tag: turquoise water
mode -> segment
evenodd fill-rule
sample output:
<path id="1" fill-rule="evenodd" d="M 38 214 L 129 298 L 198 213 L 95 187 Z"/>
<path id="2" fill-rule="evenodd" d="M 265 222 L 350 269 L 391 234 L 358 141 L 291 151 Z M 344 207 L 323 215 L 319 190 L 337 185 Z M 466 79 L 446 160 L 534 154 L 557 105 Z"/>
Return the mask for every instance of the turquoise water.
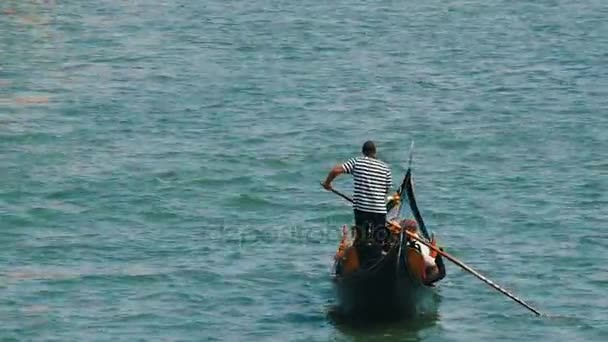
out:
<path id="1" fill-rule="evenodd" d="M 393 341 L 604 341 L 608 339 L 607 210 L 608 194 L 608 3 L 602 0 L 480 1 L 219 1 L 4 1 L 0 6 L 0 338 L 10 340 L 196 340 L 355 341 L 371 339 Z M 419 207 L 445 249 L 553 317 L 538 318 L 453 265 L 448 265 L 448 278 L 440 285 L 438 313 L 406 322 L 365 328 L 337 323 L 327 316 L 334 302 L 329 273 L 341 226 L 352 221 L 349 205 L 317 185 L 333 165 L 357 154 L 364 139 L 376 139 L 382 159 L 391 164 L 396 184 L 404 172 L 410 140 L 416 140 L 414 171 Z M 350 179 L 337 179 L 335 187 L 348 193 Z"/>

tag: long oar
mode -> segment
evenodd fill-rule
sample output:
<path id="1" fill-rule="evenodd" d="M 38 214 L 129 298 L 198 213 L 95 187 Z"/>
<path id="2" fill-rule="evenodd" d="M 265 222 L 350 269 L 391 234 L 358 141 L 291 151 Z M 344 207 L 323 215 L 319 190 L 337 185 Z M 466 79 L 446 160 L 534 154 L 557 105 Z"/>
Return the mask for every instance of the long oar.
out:
<path id="1" fill-rule="evenodd" d="M 354 202 L 349 196 L 345 195 L 338 191 L 332 188 L 331 188 L 328 190 L 339 196 L 352 203 L 354 203 Z M 320 183 L 323 187 L 324 186 L 322 182 Z"/>
<path id="2" fill-rule="evenodd" d="M 425 245 L 439 254 L 443 256 L 457 265 L 500 292 L 539 316 L 543 315 L 542 313 L 521 299 L 507 291 L 492 281 L 454 257 L 438 248 L 430 243 L 407 231 L 404 232 L 410 237 Z M 354 201 L 349 197 L 332 188 L 331 187 L 330 191 L 352 203 Z M 388 223 L 396 227 L 401 230 L 402 228 L 396 223 L 388 221 Z"/>
<path id="3" fill-rule="evenodd" d="M 542 313 L 521 299 L 507 291 L 495 283 L 479 273 L 459 260 L 426 241 L 420 238 L 411 232 L 405 231 L 408 236 L 414 239 L 440 254 L 460 267 L 465 270 L 492 287 L 505 295 L 528 309 L 537 315 L 541 317 Z M 391 225 L 401 228 L 393 222 L 390 222 Z"/>

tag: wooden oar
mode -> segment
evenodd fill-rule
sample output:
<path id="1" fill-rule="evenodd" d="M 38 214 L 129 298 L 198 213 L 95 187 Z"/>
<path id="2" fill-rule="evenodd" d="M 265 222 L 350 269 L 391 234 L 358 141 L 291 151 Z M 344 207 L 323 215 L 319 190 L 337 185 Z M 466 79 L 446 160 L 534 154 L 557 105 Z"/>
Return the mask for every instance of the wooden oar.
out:
<path id="1" fill-rule="evenodd" d="M 352 199 L 346 195 L 345 195 L 338 191 L 332 188 L 331 188 L 328 190 L 339 196 L 352 203 L 354 203 Z M 324 187 L 324 185 L 321 181 L 320 185 Z"/>
<path id="2" fill-rule="evenodd" d="M 542 313 L 521 299 L 507 291 L 492 281 L 454 257 L 438 248 L 430 243 L 414 234 L 404 230 L 407 235 L 430 248 L 465 270 L 492 287 L 534 313 L 538 316 L 542 316 Z M 331 187 L 330 191 L 352 203 L 354 201 L 349 197 L 332 188 Z M 388 221 L 389 224 L 401 230 L 401 226 L 394 222 Z M 323 183 L 321 183 L 322 187 Z"/>
<path id="3" fill-rule="evenodd" d="M 505 295 L 528 309 L 537 315 L 541 317 L 542 313 L 521 299 L 507 291 L 492 281 L 454 257 L 438 248 L 425 240 L 421 239 L 416 235 L 410 232 L 406 231 L 405 232 L 410 238 L 414 239 L 430 248 L 454 263 L 463 269 L 472 274 L 484 282 Z M 393 222 L 388 223 L 401 229 L 399 225 Z"/>

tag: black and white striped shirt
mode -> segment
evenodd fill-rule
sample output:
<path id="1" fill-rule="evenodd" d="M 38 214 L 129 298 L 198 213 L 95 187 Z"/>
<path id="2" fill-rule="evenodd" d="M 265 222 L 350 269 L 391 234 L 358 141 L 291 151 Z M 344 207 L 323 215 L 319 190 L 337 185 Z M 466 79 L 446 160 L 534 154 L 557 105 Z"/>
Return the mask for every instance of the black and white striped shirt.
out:
<path id="1" fill-rule="evenodd" d="M 365 156 L 351 159 L 344 163 L 342 167 L 346 173 L 353 175 L 354 183 L 354 193 L 353 197 L 354 203 L 354 209 L 371 213 L 377 213 L 386 214 L 386 198 L 392 185 L 392 177 L 390 169 L 385 163 L 377 159 Z"/>

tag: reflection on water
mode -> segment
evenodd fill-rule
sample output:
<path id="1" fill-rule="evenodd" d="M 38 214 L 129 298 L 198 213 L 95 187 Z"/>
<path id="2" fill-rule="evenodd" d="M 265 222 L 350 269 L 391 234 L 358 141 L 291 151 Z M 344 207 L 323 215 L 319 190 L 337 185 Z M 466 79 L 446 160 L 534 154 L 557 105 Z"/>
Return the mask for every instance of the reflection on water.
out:
<path id="1" fill-rule="evenodd" d="M 330 306 L 327 311 L 327 316 L 332 325 L 346 337 L 355 341 L 381 340 L 384 341 L 421 341 L 428 333 L 428 331 L 434 328 L 439 320 L 439 315 L 436 310 L 414 316 L 394 316 L 388 315 L 374 319 L 369 317 L 344 315 L 337 306 Z"/>

